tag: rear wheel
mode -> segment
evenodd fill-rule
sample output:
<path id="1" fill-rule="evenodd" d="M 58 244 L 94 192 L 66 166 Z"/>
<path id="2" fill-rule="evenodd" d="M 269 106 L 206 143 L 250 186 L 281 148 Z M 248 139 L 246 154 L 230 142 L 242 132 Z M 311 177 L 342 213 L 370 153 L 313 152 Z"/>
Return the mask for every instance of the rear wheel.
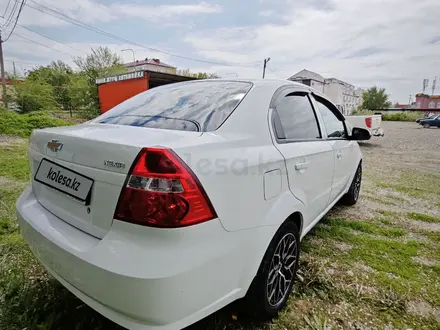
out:
<path id="1" fill-rule="evenodd" d="M 430 128 L 431 126 L 431 125 L 426 123 L 426 124 L 423 125 L 425 129 L 426 128 Z"/>
<path id="2" fill-rule="evenodd" d="M 279 230 L 271 242 L 265 254 L 256 277 L 254 279 L 245 298 L 246 308 L 252 313 L 264 318 L 270 318 L 276 316 L 285 305 L 291 292 L 298 264 L 300 249 L 299 231 L 296 225 L 291 222 L 286 222 Z"/>
<path id="3" fill-rule="evenodd" d="M 346 205 L 353 205 L 357 203 L 359 197 L 361 185 L 362 177 L 362 164 L 359 164 L 359 165 L 356 172 L 348 192 L 342 197 L 341 202 Z"/>

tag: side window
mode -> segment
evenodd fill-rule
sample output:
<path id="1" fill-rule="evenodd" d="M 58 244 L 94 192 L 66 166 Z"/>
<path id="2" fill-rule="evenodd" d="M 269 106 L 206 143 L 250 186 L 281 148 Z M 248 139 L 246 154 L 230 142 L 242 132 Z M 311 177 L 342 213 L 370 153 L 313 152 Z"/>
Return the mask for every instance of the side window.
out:
<path id="1" fill-rule="evenodd" d="M 343 139 L 347 137 L 345 129 L 343 122 L 339 120 L 328 106 L 321 101 L 319 99 L 315 98 L 318 110 L 323 118 L 324 125 L 326 129 L 328 138 L 339 138 Z"/>
<path id="2" fill-rule="evenodd" d="M 277 132 L 278 138 L 298 140 L 307 140 L 320 139 L 321 135 L 313 108 L 309 99 L 306 93 L 291 93 L 280 99 L 276 106 L 276 110 L 279 117 L 279 125 L 283 129 L 283 134 L 280 135 L 278 131 Z"/>

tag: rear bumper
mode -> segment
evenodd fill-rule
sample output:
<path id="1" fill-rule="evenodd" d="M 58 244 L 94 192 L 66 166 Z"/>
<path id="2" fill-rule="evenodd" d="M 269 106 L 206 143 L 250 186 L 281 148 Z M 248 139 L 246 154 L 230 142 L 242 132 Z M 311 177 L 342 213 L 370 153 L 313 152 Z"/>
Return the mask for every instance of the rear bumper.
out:
<path id="1" fill-rule="evenodd" d="M 155 228 L 147 228 L 116 221 L 102 240 L 89 235 L 66 223 L 49 212 L 39 204 L 29 187 L 17 201 L 17 213 L 22 234 L 37 258 L 54 277 L 79 298 L 106 317 L 129 329 L 180 329 L 199 320 L 244 295 L 252 277 L 244 274 L 255 274 L 256 270 L 244 271 L 248 260 L 261 257 L 256 255 L 255 248 L 251 242 L 255 240 L 256 233 L 249 231 L 231 233 L 224 230 L 218 219 L 187 228 L 162 230 Z"/>
<path id="2" fill-rule="evenodd" d="M 382 128 L 377 128 L 379 129 L 375 129 L 371 131 L 371 134 L 374 136 L 384 136 L 384 132 Z"/>

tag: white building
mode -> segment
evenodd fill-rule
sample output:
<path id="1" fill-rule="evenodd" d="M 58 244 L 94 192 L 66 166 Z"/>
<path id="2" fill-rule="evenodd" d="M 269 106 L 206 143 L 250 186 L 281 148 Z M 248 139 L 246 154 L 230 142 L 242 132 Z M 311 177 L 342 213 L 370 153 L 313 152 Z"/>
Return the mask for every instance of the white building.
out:
<path id="1" fill-rule="evenodd" d="M 289 80 L 302 83 L 311 87 L 323 93 L 324 93 L 325 78 L 318 74 L 308 70 L 304 69 L 303 70 L 297 73 L 288 79 Z"/>
<path id="2" fill-rule="evenodd" d="M 350 115 L 362 102 L 362 89 L 359 88 L 355 89 L 355 86 L 335 78 L 325 78 L 318 74 L 305 69 L 287 79 L 289 80 L 299 82 L 309 86 L 325 94 L 339 109 L 344 115 Z"/>

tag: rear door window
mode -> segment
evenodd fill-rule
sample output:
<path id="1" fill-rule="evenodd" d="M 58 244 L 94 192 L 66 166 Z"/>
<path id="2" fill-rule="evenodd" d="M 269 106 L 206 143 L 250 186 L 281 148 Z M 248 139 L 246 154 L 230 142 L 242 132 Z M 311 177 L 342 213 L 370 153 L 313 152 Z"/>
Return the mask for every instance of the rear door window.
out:
<path id="1" fill-rule="evenodd" d="M 208 132 L 213 131 L 220 127 L 243 99 L 252 87 L 252 83 L 235 81 L 195 81 L 191 82 L 177 83 L 157 87 L 139 94 L 123 102 L 91 122 L 96 123 L 113 124 L 179 130 Z"/>
<path id="2" fill-rule="evenodd" d="M 278 126 L 275 122 L 275 127 L 278 139 L 293 140 L 313 140 L 320 139 L 321 135 L 315 113 L 307 93 L 301 92 L 294 92 L 288 94 L 280 99 L 275 106 L 278 118 L 275 119 L 280 121 Z"/>

